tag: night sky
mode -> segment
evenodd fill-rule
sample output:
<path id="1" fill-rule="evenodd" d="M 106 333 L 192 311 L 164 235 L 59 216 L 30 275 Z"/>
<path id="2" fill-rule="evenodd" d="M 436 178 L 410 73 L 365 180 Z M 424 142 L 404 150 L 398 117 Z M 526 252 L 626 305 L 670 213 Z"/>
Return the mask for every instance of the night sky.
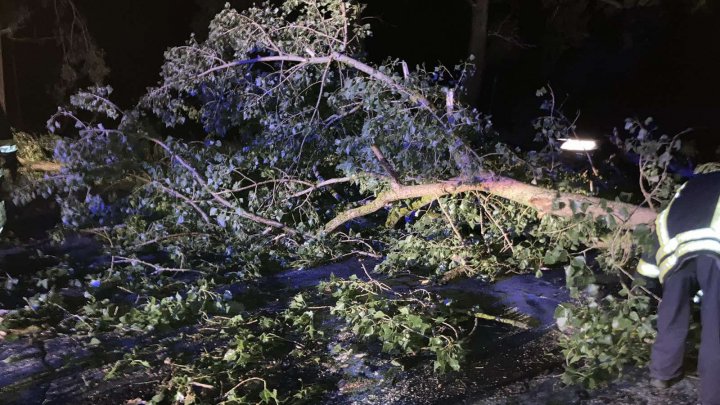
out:
<path id="1" fill-rule="evenodd" d="M 517 24 L 516 34 L 525 46 L 517 46 L 492 36 L 488 43 L 488 58 L 483 85 L 481 110 L 492 114 L 497 126 L 509 139 L 528 140 L 531 132 L 530 119 L 538 114 L 535 90 L 549 82 L 571 117 L 580 111 L 579 130 L 599 134 L 608 133 L 628 116 L 655 117 L 662 130 L 670 134 L 691 126 L 697 131 L 688 137 L 698 142 L 706 159 L 718 159 L 712 155 L 719 144 L 720 90 L 720 8 L 715 3 L 700 11 L 690 12 L 687 7 L 675 6 L 656 7 L 611 15 L 593 15 L 580 38 L 563 38 L 567 34 L 548 27 L 547 20 L 555 17 L 536 0 L 491 2 L 490 21 L 499 22 L 509 14 Z M 223 1 L 159 0 L 76 0 L 87 19 L 90 32 L 103 50 L 111 73 L 107 80 L 115 89 L 115 100 L 122 106 L 130 106 L 146 89 L 157 82 L 165 48 L 183 43 L 194 30 L 201 36 L 214 10 L 222 6 Z M 466 58 L 470 23 L 469 7 L 465 0 L 366 0 L 366 15 L 376 34 L 367 44 L 368 58 L 377 63 L 390 56 L 405 59 L 410 65 L 423 64 L 430 67 L 440 62 L 451 67 Z M 14 125 L 22 129 L 39 130 L 55 108 L 56 101 L 47 95 L 58 68 L 57 51 L 47 44 L 14 43 L 6 46 L 5 69 L 17 79 L 8 84 L 9 113 Z M 236 6 L 245 7 L 250 1 L 233 1 Z M 569 42 L 558 49 L 551 46 L 559 42 Z"/>

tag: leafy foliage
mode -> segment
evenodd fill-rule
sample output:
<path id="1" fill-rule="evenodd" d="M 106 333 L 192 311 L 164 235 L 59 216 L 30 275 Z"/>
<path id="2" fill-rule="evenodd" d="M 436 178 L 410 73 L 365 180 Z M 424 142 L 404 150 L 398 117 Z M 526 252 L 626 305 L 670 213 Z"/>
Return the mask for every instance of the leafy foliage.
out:
<path id="1" fill-rule="evenodd" d="M 497 319 L 476 309 L 447 307 L 441 297 L 419 288 L 400 294 L 381 282 L 334 278 L 321 286 L 318 294 L 298 294 L 282 309 L 270 314 L 248 309 L 257 304 L 237 287 L 258 288 L 257 280 L 288 267 L 305 267 L 354 255 L 383 259 L 375 270 L 387 278 L 412 272 L 427 277 L 426 283 L 445 283 L 459 277 L 477 277 L 490 281 L 514 272 L 541 272 L 551 266 L 566 266 L 568 285 L 577 299 L 596 291 L 594 269 L 626 278 L 637 256 L 634 248 L 648 230 L 629 231 L 605 205 L 606 215 L 589 215 L 587 203 L 570 201 L 571 218 L 556 217 L 482 191 L 427 193 L 418 197 L 398 197 L 359 217 L 343 217 L 385 195 L 451 180 L 476 183 L 500 173 L 530 183 L 581 196 L 599 193 L 587 184 L 602 178 L 591 160 L 569 160 L 560 153 L 558 139 L 575 135 L 573 125 L 555 106 L 552 91 L 541 90 L 543 116 L 534 123 L 541 149 L 527 152 L 499 142 L 490 118 L 452 100 L 449 94 L 463 92 L 462 80 L 454 80 L 448 68 L 405 70 L 401 61 L 389 60 L 375 67 L 363 62 L 362 42 L 370 33 L 358 5 L 338 0 L 291 0 L 276 8 L 268 2 L 239 13 L 228 6 L 210 23 L 209 37 L 167 50 L 158 87 L 149 90 L 136 107 L 125 112 L 112 103 L 110 87 L 94 87 L 78 93 L 48 121 L 48 130 L 62 132 L 64 122 L 73 123 L 76 132 L 58 139 L 52 153 L 61 171 L 20 183 L 13 194 L 16 204 L 51 196 L 61 208 L 62 224 L 54 234 L 59 240 L 71 231 L 93 234 L 101 243 L 105 260 L 83 269 L 64 261 L 23 281 L 9 276 L 7 285 L 28 290 L 27 305 L 2 321 L 4 330 L 46 323 L 60 333 L 84 333 L 90 340 L 110 331 L 133 336 L 179 328 L 203 343 L 195 355 L 161 362 L 171 370 L 155 402 L 278 403 L 313 391 L 304 383 L 283 387 L 277 382 L 285 369 L 328 368 L 332 326 L 339 323 L 358 341 L 376 345 L 396 363 L 409 356 L 431 357 L 434 371 L 458 370 L 465 354 L 463 327 L 476 318 Z M 561 342 L 568 357 L 567 380 L 594 384 L 632 362 L 642 362 L 647 349 L 651 306 L 642 288 L 624 288 L 629 298 L 579 301 L 577 306 L 564 305 L 559 316 L 573 333 Z M 650 206 L 661 206 L 671 194 L 675 179 L 668 173 L 677 142 L 669 137 L 656 137 L 633 121 L 626 136 L 616 136 L 616 144 L 640 157 L 641 194 Z M 148 348 L 128 357 L 120 366 L 155 365 L 161 360 Z M 68 289 L 80 291 L 81 303 L 73 302 L 62 293 Z M 338 228 L 327 229 L 327 224 L 340 217 Z M 463 79 L 465 65 L 452 68 Z M 627 324 L 641 321 L 639 331 Z"/>
<path id="2" fill-rule="evenodd" d="M 627 365 L 645 364 L 649 359 L 648 348 L 656 335 L 652 323 L 656 317 L 649 297 L 641 293 L 636 294 L 624 288 L 620 293 L 626 299 L 619 299 L 611 294 L 600 300 L 592 300 L 588 305 L 579 305 L 561 304 L 556 311 L 556 316 L 560 329 L 570 334 L 561 336 L 560 344 L 567 362 L 563 379 L 567 383 L 582 383 L 591 388 L 595 388 L 604 381 L 621 374 Z"/>
<path id="3" fill-rule="evenodd" d="M 653 119 L 648 118 L 642 122 L 632 119 L 627 119 L 624 128 L 630 135 L 622 139 L 616 130 L 612 141 L 624 151 L 637 157 L 640 174 L 639 186 L 646 201 L 651 208 L 660 204 L 660 208 L 664 208 L 664 204 L 668 203 L 676 191 L 676 184 L 669 172 L 674 158 L 673 153 L 681 149 L 681 140 L 679 139 L 683 132 L 671 137 L 664 135 L 653 137 L 652 132 L 656 131 Z"/>
<path id="4" fill-rule="evenodd" d="M 393 354 L 416 355 L 423 351 L 428 351 L 434 355 L 433 370 L 444 371 L 448 369 L 459 370 L 464 351 L 457 330 L 447 323 L 447 315 L 442 314 L 443 306 L 438 306 L 430 293 L 420 291 L 416 292 L 421 298 L 395 293 L 386 285 L 378 282 L 361 282 L 354 276 L 347 280 L 334 278 L 318 287 L 323 291 L 330 291 L 336 302 L 330 310 L 331 314 L 338 316 L 351 325 L 353 334 L 362 338 L 377 338 L 382 344 L 382 351 Z M 386 299 L 385 294 L 391 294 L 390 299 Z M 455 322 L 459 321 L 459 317 L 454 317 Z"/>

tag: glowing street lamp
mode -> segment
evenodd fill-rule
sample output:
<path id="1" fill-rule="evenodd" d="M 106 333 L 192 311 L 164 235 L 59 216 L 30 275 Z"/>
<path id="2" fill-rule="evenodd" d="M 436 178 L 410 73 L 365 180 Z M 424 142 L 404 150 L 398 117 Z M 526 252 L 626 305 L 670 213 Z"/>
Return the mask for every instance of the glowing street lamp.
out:
<path id="1" fill-rule="evenodd" d="M 559 139 L 560 141 L 564 141 L 560 147 L 562 150 L 579 152 L 583 152 L 592 151 L 597 149 L 597 142 L 593 140 L 581 139 Z"/>
<path id="2" fill-rule="evenodd" d="M 0 145 L 0 154 L 11 154 L 9 153 L 17 152 L 17 146 L 15 145 Z"/>

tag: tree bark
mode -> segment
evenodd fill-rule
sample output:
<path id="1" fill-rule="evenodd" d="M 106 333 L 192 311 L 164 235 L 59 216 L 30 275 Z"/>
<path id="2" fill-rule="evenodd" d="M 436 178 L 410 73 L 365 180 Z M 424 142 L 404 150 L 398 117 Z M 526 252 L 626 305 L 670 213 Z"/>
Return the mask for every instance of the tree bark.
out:
<path id="1" fill-rule="evenodd" d="M 466 87 L 465 102 L 472 106 L 478 106 L 482 82 L 483 72 L 485 65 L 487 42 L 489 0 L 469 0 L 471 11 L 471 30 L 468 51 L 474 58 L 473 63 L 475 71 L 468 79 L 466 83 Z"/>
<path id="2" fill-rule="evenodd" d="M 467 182 L 459 180 L 419 185 L 404 186 L 386 191 L 377 196 L 375 200 L 359 207 L 343 212 L 327 223 L 324 229 L 326 233 L 332 232 L 350 220 L 370 214 L 395 201 L 430 196 L 441 196 L 473 191 L 486 192 L 532 208 L 542 214 L 547 214 L 565 217 L 572 217 L 575 213 L 572 208 L 572 204 L 587 205 L 586 213 L 590 214 L 594 217 L 604 216 L 610 213 L 626 227 L 634 227 L 641 224 L 648 224 L 655 220 L 656 213 L 650 209 L 630 204 L 593 197 L 569 193 L 560 193 L 556 191 L 530 185 L 505 177 L 495 176 L 490 178 Z"/>

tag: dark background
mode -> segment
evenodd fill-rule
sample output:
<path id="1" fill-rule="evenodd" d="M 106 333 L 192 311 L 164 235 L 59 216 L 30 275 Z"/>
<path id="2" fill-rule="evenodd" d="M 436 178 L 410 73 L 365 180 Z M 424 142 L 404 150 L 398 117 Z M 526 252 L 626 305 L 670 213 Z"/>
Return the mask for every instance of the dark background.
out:
<path id="1" fill-rule="evenodd" d="M 608 134 L 615 127 L 622 127 L 624 118 L 653 116 L 663 132 L 671 134 L 690 127 L 696 130 L 685 138 L 698 144 L 702 160 L 717 159 L 720 107 L 717 100 L 720 93 L 720 7 L 712 3 L 694 12 L 682 2 L 665 1 L 662 6 L 633 9 L 610 14 L 595 13 L 582 20 L 569 16 L 556 15 L 557 11 L 544 7 L 541 0 L 491 2 L 490 13 L 491 27 L 509 15 L 516 28 L 514 33 L 521 46 L 497 37 L 489 37 L 480 106 L 482 111 L 492 114 L 497 127 L 520 144 L 532 136 L 530 120 L 539 113 L 535 90 L 549 82 L 568 116 L 575 117 L 579 112 L 578 131 L 598 135 Z M 113 97 L 123 107 L 131 106 L 146 89 L 157 82 L 166 47 L 182 44 L 194 31 L 202 38 L 210 18 L 225 2 L 212 0 L 77 0 L 76 4 L 87 20 L 89 31 L 105 55 L 105 60 L 111 71 L 106 80 L 115 90 Z M 440 63 L 451 67 L 467 58 L 470 23 L 470 10 L 466 0 L 365 0 L 367 17 L 375 33 L 367 44 L 368 57 L 375 63 L 392 56 L 402 59 L 412 65 L 425 64 L 427 68 Z M 60 101 L 51 95 L 52 86 L 59 74 L 59 51 L 52 41 L 30 42 L 5 42 L 4 62 L 10 122 L 18 129 L 40 131 Z M 24 29 L 26 34 L 42 37 L 52 22 L 36 18 Z M 247 7 L 252 1 L 232 1 L 237 8 Z"/>

